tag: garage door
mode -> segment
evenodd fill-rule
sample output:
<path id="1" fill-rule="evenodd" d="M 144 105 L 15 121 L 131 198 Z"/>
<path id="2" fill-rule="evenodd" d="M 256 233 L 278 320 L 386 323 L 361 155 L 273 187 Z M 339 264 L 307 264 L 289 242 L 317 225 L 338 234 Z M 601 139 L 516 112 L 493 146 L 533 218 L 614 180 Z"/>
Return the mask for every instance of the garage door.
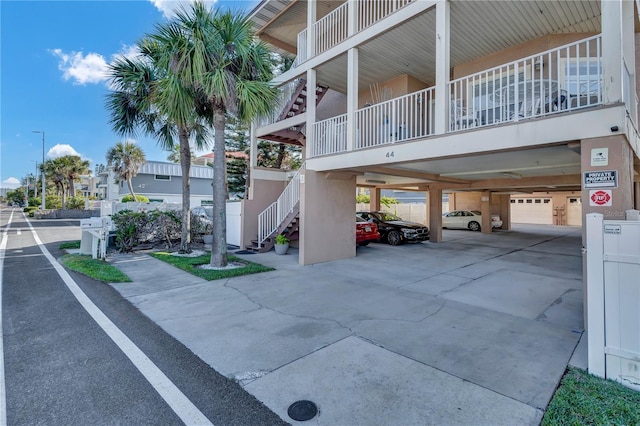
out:
<path id="1" fill-rule="evenodd" d="M 544 224 L 553 224 L 553 214 L 551 198 L 515 198 L 511 200 L 511 221 L 515 223 Z"/>
<path id="2" fill-rule="evenodd" d="M 577 197 L 569 197 L 567 201 L 567 225 L 574 226 L 582 226 L 582 211 L 581 198 Z"/>

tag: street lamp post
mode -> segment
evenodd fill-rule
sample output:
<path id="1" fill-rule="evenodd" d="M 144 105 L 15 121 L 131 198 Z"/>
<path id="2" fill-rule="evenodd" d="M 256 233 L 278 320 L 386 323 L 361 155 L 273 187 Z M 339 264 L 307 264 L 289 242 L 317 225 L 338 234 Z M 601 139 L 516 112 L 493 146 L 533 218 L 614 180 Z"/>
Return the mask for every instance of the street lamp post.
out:
<path id="1" fill-rule="evenodd" d="M 41 202 L 41 210 L 45 211 L 45 179 L 44 170 L 41 174 L 42 178 L 41 179 L 42 183 L 41 194 L 42 201 Z M 44 169 L 45 154 L 45 132 L 43 131 L 31 131 L 34 133 L 41 133 L 42 135 L 42 161 L 41 165 Z"/>

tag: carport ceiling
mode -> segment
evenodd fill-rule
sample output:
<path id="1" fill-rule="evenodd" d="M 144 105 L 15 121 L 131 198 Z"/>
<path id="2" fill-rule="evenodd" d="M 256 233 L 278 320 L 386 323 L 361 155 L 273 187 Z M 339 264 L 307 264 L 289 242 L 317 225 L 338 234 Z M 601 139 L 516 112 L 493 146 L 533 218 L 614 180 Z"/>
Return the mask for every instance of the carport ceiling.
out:
<path id="1" fill-rule="evenodd" d="M 417 188 L 438 182 L 446 184 L 461 184 L 468 183 L 477 189 L 494 189 L 535 188 L 547 190 L 580 187 L 579 180 L 575 182 L 571 178 L 581 174 L 580 154 L 565 145 L 559 145 L 535 149 L 493 153 L 453 158 L 443 158 L 431 160 L 358 169 L 360 174 L 357 178 L 358 185 L 365 186 L 408 188 Z M 480 188 L 477 185 L 487 181 L 487 187 Z"/>

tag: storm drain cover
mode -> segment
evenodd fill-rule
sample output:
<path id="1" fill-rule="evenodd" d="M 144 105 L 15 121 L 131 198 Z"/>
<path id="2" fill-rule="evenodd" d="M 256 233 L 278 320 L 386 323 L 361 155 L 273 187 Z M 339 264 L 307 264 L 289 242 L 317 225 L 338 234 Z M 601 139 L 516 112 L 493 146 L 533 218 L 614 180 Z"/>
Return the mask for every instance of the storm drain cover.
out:
<path id="1" fill-rule="evenodd" d="M 301 400 L 293 403 L 288 409 L 288 414 L 291 419 L 298 421 L 306 421 L 311 419 L 317 415 L 318 411 L 316 404 L 311 401 L 305 400 Z"/>

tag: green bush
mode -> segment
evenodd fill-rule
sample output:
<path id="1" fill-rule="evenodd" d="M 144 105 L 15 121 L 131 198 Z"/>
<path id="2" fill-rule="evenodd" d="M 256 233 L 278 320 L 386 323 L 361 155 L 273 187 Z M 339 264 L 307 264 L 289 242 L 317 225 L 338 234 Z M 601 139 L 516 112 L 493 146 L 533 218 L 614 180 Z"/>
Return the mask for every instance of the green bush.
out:
<path id="1" fill-rule="evenodd" d="M 149 201 L 150 200 L 146 197 L 141 195 L 136 194 L 136 200 L 137 202 L 141 202 L 148 203 Z M 132 195 L 128 194 L 124 196 L 123 195 L 121 202 L 133 202 L 133 198 Z"/>
<path id="2" fill-rule="evenodd" d="M 60 196 L 54 195 L 47 195 L 45 199 L 45 208 L 48 209 L 61 209 L 62 207 L 62 200 Z"/>
<path id="3" fill-rule="evenodd" d="M 146 226 L 148 222 L 148 215 L 144 212 L 137 213 L 130 210 L 122 210 L 112 215 L 112 219 L 116 230 L 116 245 L 120 251 L 129 252 L 138 244 L 143 230 Z"/>
<path id="4" fill-rule="evenodd" d="M 67 209 L 70 209 L 83 210 L 85 206 L 85 198 L 81 196 L 76 196 L 72 197 L 68 197 L 66 200 L 66 205 Z"/>
<path id="5" fill-rule="evenodd" d="M 360 193 L 356 195 L 356 202 L 359 203 L 366 203 L 364 204 L 370 203 L 370 195 L 368 194 Z"/>
<path id="6" fill-rule="evenodd" d="M 33 206 L 37 207 L 41 205 L 41 198 L 39 198 L 31 197 L 30 199 L 29 197 L 28 204 L 29 206 Z"/>

